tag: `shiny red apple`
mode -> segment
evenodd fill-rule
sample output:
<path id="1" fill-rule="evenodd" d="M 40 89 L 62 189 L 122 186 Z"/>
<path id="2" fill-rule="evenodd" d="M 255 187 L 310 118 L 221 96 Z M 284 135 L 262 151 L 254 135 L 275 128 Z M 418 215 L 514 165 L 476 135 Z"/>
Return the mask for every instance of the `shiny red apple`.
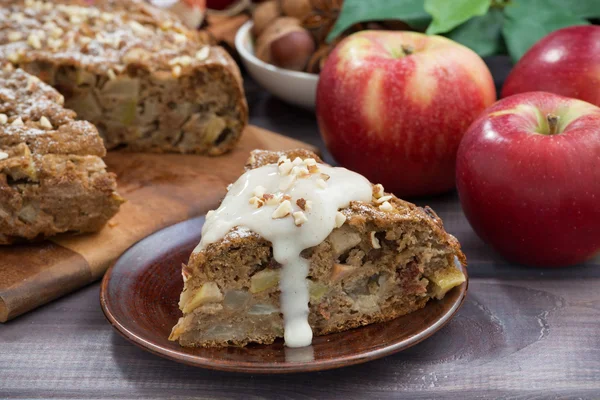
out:
<path id="1" fill-rule="evenodd" d="M 496 95 L 491 74 L 482 59 L 469 49 L 444 37 L 426 35 L 414 32 L 362 31 L 345 38 L 330 54 L 321 72 L 317 90 L 316 111 L 321 134 L 328 148 L 338 163 L 364 175 L 372 181 L 383 184 L 386 189 L 400 196 L 414 196 L 440 193 L 454 188 L 456 152 L 463 134 L 471 123 L 484 109 L 495 101 Z"/>
<path id="2" fill-rule="evenodd" d="M 542 266 L 560 266 L 580 263 L 595 255 L 600 249 L 600 108 L 589 103 L 544 92 L 532 92 L 516 95 L 500 100 L 482 114 L 466 132 L 458 150 L 456 175 L 458 192 L 463 209 L 470 223 L 480 237 L 508 259 L 524 264 Z"/>
<path id="3" fill-rule="evenodd" d="M 502 96 L 506 97 L 514 94 L 532 91 L 545 91 L 580 99 L 591 103 L 600 106 L 600 26 L 585 25 L 564 28 L 554 32 L 541 39 L 520 59 L 509 75 L 502 89 Z"/>

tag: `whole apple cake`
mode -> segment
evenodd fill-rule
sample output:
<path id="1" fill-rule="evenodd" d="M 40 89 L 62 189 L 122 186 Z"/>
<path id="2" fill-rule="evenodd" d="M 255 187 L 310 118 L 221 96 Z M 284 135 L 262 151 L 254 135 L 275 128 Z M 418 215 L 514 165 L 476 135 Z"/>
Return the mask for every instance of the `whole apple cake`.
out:
<path id="1" fill-rule="evenodd" d="M 374 185 L 360 175 L 342 168 L 334 168 L 322 163 L 315 154 L 302 150 L 284 152 L 253 151 L 246 167 L 246 171 L 230 188 L 219 209 L 208 213 L 202 234 L 202 240 L 182 270 L 184 285 L 179 304 L 183 314 L 169 336 L 184 346 L 243 346 L 249 343 L 270 343 L 283 336 L 288 347 L 309 346 L 313 335 L 323 335 L 381 321 L 386 321 L 422 308 L 431 298 L 441 299 L 452 288 L 463 283 L 466 278 L 459 267 L 467 263 L 457 240 L 445 231 L 441 220 L 429 207 L 421 208 L 385 193 L 381 185 Z"/>
<path id="2" fill-rule="evenodd" d="M 21 70 L 15 70 L 10 66 L 0 71 L 0 244 L 7 244 L 24 239 L 33 239 L 47 237 L 66 231 L 87 232 L 97 231 L 117 212 L 123 200 L 116 192 L 116 183 L 114 174 L 106 172 L 106 167 L 101 158 L 106 151 L 96 128 L 88 122 L 74 120 L 75 113 L 62 107 L 63 97 L 54 89 Z"/>
<path id="3" fill-rule="evenodd" d="M 238 141 L 247 122 L 248 112 L 239 71 L 235 63 L 223 48 L 211 45 L 205 35 L 186 28 L 173 14 L 153 7 L 141 0 L 68 0 L 46 1 L 0 0 L 0 58 L 22 68 L 56 88 L 65 98 L 66 106 L 76 111 L 79 117 L 96 125 L 108 149 L 123 147 L 135 151 L 196 153 L 218 155 L 230 150 Z"/>

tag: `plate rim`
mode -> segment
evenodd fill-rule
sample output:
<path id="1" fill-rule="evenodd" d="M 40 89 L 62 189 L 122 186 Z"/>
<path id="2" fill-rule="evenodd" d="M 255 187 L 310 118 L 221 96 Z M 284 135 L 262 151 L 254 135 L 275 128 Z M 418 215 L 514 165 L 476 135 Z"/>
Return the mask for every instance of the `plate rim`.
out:
<path id="1" fill-rule="evenodd" d="M 155 235 L 192 221 L 205 219 L 201 216 L 183 221 L 160 230 L 133 244 L 114 261 L 105 274 L 102 280 L 99 296 L 100 303 L 103 314 L 113 328 L 124 338 L 138 347 L 160 357 L 195 367 L 219 371 L 258 374 L 280 374 L 324 371 L 363 363 L 388 356 L 409 348 L 427 339 L 446 325 L 456 314 L 463 305 L 467 295 L 469 283 L 468 271 L 466 267 L 461 264 L 461 269 L 467 279 L 459 286 L 452 289 L 460 291 L 456 301 L 443 315 L 428 326 L 418 335 L 414 335 L 400 342 L 396 342 L 379 349 L 356 353 L 352 355 L 315 362 L 300 362 L 279 364 L 275 367 L 271 364 L 257 364 L 253 363 L 224 361 L 202 357 L 186 353 L 183 347 L 178 351 L 171 350 L 146 339 L 125 326 L 122 322 L 117 319 L 111 310 L 110 298 L 107 294 L 113 271 L 126 254 L 134 250 L 143 241 Z M 363 327 L 353 328 L 362 329 Z"/>

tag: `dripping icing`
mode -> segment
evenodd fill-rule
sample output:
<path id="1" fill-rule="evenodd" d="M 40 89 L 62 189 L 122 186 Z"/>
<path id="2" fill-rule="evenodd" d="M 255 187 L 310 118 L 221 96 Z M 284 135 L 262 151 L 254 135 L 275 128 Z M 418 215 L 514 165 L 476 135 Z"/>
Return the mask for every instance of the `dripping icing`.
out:
<path id="1" fill-rule="evenodd" d="M 300 347 L 310 345 L 312 341 L 312 331 L 308 323 L 309 292 L 307 282 L 309 262 L 300 256 L 302 250 L 315 246 L 322 242 L 340 222 L 338 210 L 347 207 L 351 201 L 372 201 L 372 187 L 367 178 L 343 168 L 337 168 L 315 163 L 312 159 L 302 160 L 298 158 L 293 161 L 281 158 L 279 164 L 270 164 L 245 172 L 231 187 L 219 208 L 207 216 L 200 243 L 194 251 L 196 252 L 221 239 L 235 226 L 255 232 L 272 243 L 274 259 L 283 266 L 279 285 L 281 294 L 280 302 L 284 320 L 284 337 L 287 347 Z M 265 201 L 261 196 L 265 194 L 275 196 Z"/>

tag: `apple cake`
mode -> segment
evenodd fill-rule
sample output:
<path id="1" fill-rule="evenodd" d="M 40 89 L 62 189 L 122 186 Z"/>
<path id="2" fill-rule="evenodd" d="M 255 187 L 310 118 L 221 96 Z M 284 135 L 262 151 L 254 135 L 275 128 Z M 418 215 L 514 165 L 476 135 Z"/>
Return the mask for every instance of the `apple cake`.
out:
<path id="1" fill-rule="evenodd" d="M 253 151 L 244 174 L 232 185 L 219 208 L 207 214 L 201 241 L 182 270 L 184 285 L 179 304 L 183 316 L 173 328 L 169 340 L 178 340 L 182 346 L 243 346 L 251 342 L 267 344 L 282 336 L 287 347 L 300 347 L 311 344 L 312 336 L 337 332 L 376 322 L 386 321 L 422 308 L 431 299 L 441 299 L 451 289 L 466 280 L 460 266 L 467 263 L 457 240 L 445 231 L 441 220 L 429 207 L 421 208 L 384 192 L 382 185 L 373 185 L 363 176 L 342 168 L 334 168 L 322 163 L 314 153 L 303 150 L 284 152 Z"/>
<path id="2" fill-rule="evenodd" d="M 101 158 L 107 152 L 95 127 L 86 121 L 74 121 L 75 113 L 62 107 L 63 97 L 54 89 L 21 70 L 14 70 L 10 65 L 0 71 L 0 244 L 6 244 L 25 239 L 29 240 L 51 236 L 65 231 L 84 232 L 98 231 L 117 211 L 123 201 L 116 191 L 116 183 L 114 174 L 106 172 L 105 165 Z"/>
<path id="3" fill-rule="evenodd" d="M 135 151 L 192 153 L 218 155 L 232 149 L 239 139 L 247 122 L 248 111 L 239 68 L 223 48 L 211 45 L 206 34 L 188 29 L 169 11 L 157 9 L 141 0 L 68 0 L 46 1 L 0 0 L 0 58 L 20 67 L 54 87 L 65 97 L 65 106 L 77 112 L 79 118 L 93 123 L 98 129 L 108 149 L 120 147 Z"/>

